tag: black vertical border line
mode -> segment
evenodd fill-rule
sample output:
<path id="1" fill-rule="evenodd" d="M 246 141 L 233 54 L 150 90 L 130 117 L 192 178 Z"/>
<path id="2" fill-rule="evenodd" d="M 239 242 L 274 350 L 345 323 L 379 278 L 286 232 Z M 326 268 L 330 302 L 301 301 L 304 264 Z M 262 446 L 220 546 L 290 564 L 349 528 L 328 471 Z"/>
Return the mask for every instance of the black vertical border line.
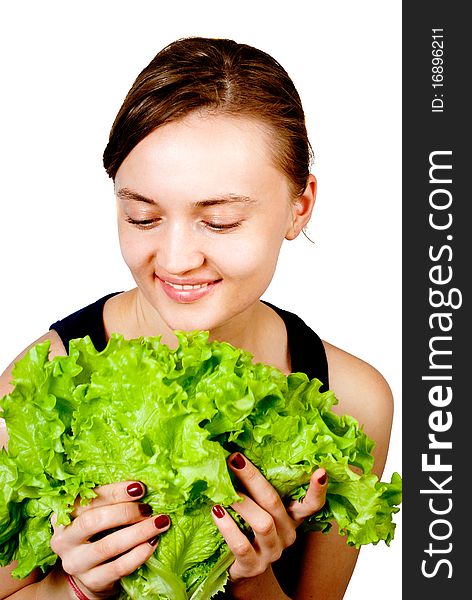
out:
<path id="1" fill-rule="evenodd" d="M 468 580 L 472 513 L 472 433 L 471 422 L 472 386 L 470 286 L 472 257 L 472 219 L 469 215 L 472 202 L 468 173 L 472 172 L 470 100 L 467 90 L 471 81 L 471 27 L 465 13 L 466 3 L 433 1 L 402 2 L 403 47 L 402 52 L 402 128 L 403 308 L 403 494 L 402 517 L 403 545 L 403 595 L 405 599 L 423 597 L 429 600 L 469 597 L 471 593 Z M 432 470 L 435 460 L 446 470 Z M 429 173 L 433 162 L 439 167 Z M 432 438 L 439 446 L 431 448 Z"/>

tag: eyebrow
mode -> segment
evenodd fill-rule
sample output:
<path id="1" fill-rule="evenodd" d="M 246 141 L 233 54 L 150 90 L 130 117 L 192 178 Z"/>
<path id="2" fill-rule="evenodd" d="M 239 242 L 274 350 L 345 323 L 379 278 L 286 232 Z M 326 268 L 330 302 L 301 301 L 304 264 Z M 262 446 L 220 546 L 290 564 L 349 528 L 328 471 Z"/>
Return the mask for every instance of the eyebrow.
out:
<path id="1" fill-rule="evenodd" d="M 202 200 L 197 201 L 193 204 L 197 208 L 226 204 L 239 203 L 250 204 L 255 202 L 255 199 L 248 196 L 231 193 L 229 193 Z M 116 195 L 119 199 L 137 201 L 159 206 L 158 202 L 128 188 L 124 187 L 117 190 Z"/>

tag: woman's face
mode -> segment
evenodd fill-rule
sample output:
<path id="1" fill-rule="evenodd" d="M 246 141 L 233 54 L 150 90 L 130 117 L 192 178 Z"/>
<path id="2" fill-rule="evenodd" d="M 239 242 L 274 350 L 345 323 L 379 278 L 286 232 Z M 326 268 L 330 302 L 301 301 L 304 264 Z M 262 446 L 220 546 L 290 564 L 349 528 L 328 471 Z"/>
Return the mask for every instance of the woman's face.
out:
<path id="1" fill-rule="evenodd" d="M 123 256 L 147 304 L 154 308 L 170 329 L 193 330 L 197 329 L 214 330 L 227 324 L 253 307 L 268 286 L 273 276 L 282 242 L 286 236 L 293 237 L 294 205 L 290 197 L 288 178 L 274 165 L 270 150 L 271 137 L 252 119 L 194 113 L 183 119 L 157 128 L 135 147 L 120 166 L 115 179 L 120 243 Z"/>

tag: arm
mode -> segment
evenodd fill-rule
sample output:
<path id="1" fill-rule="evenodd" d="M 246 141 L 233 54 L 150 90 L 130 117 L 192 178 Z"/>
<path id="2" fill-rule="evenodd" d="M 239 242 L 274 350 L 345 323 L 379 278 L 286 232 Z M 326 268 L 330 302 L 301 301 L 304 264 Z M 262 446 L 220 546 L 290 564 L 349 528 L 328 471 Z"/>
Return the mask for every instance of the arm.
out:
<path id="1" fill-rule="evenodd" d="M 249 600 L 253 599 L 258 600 L 290 600 L 289 596 L 287 596 L 280 586 L 270 566 L 264 573 L 258 576 L 242 580 L 236 583 L 230 583 L 229 588 L 232 600 Z"/>
<path id="2" fill-rule="evenodd" d="M 39 570 L 36 570 L 26 578 L 20 580 L 12 577 L 11 573 L 16 565 L 14 563 L 6 567 L 0 569 L 0 598 L 34 598 L 35 589 L 37 589 L 37 585 L 32 585 L 40 579 L 40 575 Z M 27 589 L 29 595 L 20 595 L 26 592 Z"/>
<path id="3" fill-rule="evenodd" d="M 358 358 L 325 342 L 329 366 L 330 388 L 334 393 L 339 401 L 338 405 L 333 407 L 333 411 L 339 414 L 349 414 L 356 418 L 363 427 L 365 432 L 376 443 L 373 452 L 375 462 L 372 471 L 381 479 L 387 457 L 393 418 L 393 397 L 390 387 L 382 375 L 374 367 Z"/>
<path id="4" fill-rule="evenodd" d="M 388 450 L 393 414 L 393 401 L 391 391 L 383 376 L 369 364 L 329 344 L 325 344 L 329 367 L 330 387 L 340 402 L 332 409 L 339 414 L 350 414 L 363 424 L 365 433 L 377 443 L 373 452 L 375 460 L 373 471 L 380 479 L 384 468 Z M 294 600 L 339 600 L 343 598 L 357 560 L 359 550 L 348 546 L 344 536 L 339 535 L 334 527 L 330 534 L 312 533 L 308 535 L 301 570 L 301 576 Z"/>
<path id="5" fill-rule="evenodd" d="M 31 585 L 40 579 L 39 571 L 34 571 L 31 575 L 24 579 L 12 578 L 11 573 L 15 566 L 14 564 L 0 569 L 0 599 L 11 597 L 15 598 L 20 597 L 29 598 L 33 598 L 39 585 Z M 12 376 L 12 369 L 15 362 L 24 356 L 35 344 L 50 340 L 51 344 L 49 353 L 50 357 L 67 354 L 60 338 L 55 331 L 49 331 L 31 344 L 20 353 L 5 370 L 0 377 L 0 398 L 11 392 L 12 388 L 11 382 Z M 0 448 L 8 446 L 8 437 L 6 429 L 0 421 Z M 24 587 L 25 589 L 21 596 L 13 593 L 19 590 L 23 590 Z M 62 597 L 67 598 L 64 594 Z M 23 596 L 23 594 L 29 593 Z"/>
<path id="6" fill-rule="evenodd" d="M 69 600 L 77 600 L 77 598 L 67 581 L 61 568 L 57 567 L 41 581 L 26 586 L 9 596 L 2 596 L 11 600 L 48 600 L 52 599 Z"/>

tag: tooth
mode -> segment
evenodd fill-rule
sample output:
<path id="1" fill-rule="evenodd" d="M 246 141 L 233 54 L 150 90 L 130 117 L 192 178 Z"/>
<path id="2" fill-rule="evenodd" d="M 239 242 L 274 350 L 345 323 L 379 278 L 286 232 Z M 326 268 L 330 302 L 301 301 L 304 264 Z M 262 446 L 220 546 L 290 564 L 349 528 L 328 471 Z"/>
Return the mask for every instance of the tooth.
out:
<path id="1" fill-rule="evenodd" d="M 200 289 L 208 286 L 209 285 L 208 281 L 207 283 L 197 284 L 180 284 L 169 282 L 167 281 L 166 283 L 171 286 L 178 290 L 182 291 L 185 290 L 185 291 L 192 290 Z"/>

